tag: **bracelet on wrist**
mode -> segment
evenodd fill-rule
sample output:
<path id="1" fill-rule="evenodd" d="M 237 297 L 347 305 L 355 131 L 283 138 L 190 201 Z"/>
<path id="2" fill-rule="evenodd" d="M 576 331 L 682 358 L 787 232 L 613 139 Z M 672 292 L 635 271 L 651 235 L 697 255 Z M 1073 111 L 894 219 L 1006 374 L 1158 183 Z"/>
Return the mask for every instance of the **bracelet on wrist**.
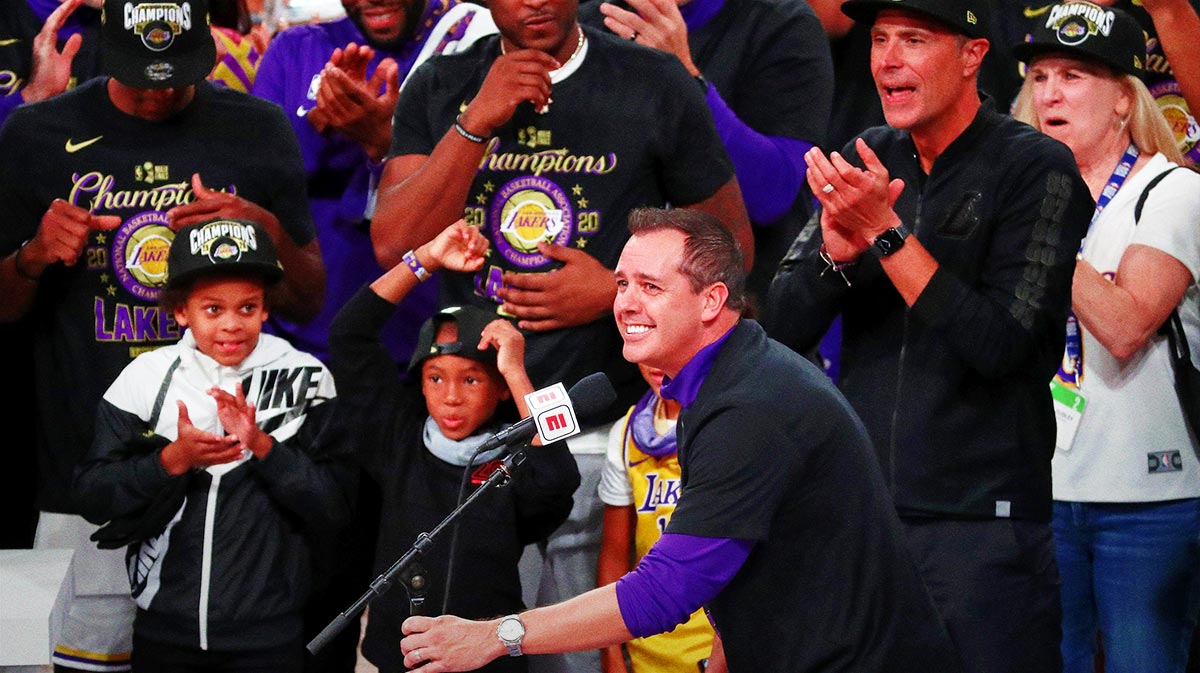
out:
<path id="1" fill-rule="evenodd" d="M 464 138 L 469 141 L 478 144 L 482 144 L 486 142 L 487 138 L 472 133 L 463 126 L 461 122 L 461 114 L 455 119 L 454 126 L 455 130 Z"/>
<path id="2" fill-rule="evenodd" d="M 28 273 L 22 268 L 21 259 L 21 254 L 33 239 L 28 239 L 19 246 L 14 255 L 14 269 L 17 275 L 26 280 L 32 282 L 38 282 L 41 276 L 35 276 Z"/>
<path id="3" fill-rule="evenodd" d="M 826 268 L 821 271 L 819 275 L 824 276 L 831 271 L 837 273 L 849 288 L 851 283 L 845 273 L 845 270 L 851 268 L 857 264 L 857 260 L 838 262 L 834 260 L 824 244 L 819 247 L 819 258 L 826 264 Z"/>
<path id="4" fill-rule="evenodd" d="M 426 268 L 420 262 L 416 256 L 415 251 L 411 250 L 404 254 L 402 258 L 405 264 L 416 277 L 419 283 L 425 281 L 430 275 Z"/>

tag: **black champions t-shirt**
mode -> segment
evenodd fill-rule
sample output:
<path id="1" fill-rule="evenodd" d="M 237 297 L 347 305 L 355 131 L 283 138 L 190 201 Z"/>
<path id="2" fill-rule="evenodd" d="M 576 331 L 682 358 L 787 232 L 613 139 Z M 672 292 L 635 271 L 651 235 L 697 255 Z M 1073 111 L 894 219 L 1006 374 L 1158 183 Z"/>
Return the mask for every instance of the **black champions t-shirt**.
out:
<path id="1" fill-rule="evenodd" d="M 35 233 L 53 199 L 61 199 L 100 215 L 118 215 L 123 223 L 111 231 L 92 231 L 76 266 L 52 265 L 40 281 L 33 316 L 38 342 L 35 352 L 42 447 L 47 447 L 41 471 L 40 508 L 70 512 L 67 487 L 73 466 L 91 443 L 92 423 L 100 397 L 124 366 L 140 353 L 176 341 L 182 332 L 170 315 L 157 307 L 158 294 L 165 281 L 166 256 L 174 234 L 167 226 L 166 213 L 171 207 L 192 201 L 191 175 L 198 172 L 207 188 L 231 191 L 273 212 L 299 246 L 308 243 L 315 234 L 307 206 L 302 162 L 295 138 L 279 107 L 241 93 L 198 84 L 195 99 L 183 112 L 164 122 L 149 122 L 120 112 L 105 93 L 107 78 L 96 78 L 48 101 L 16 109 L 0 132 L 0 199 L 8 211 L 0 227 L 0 254 L 8 254 Z"/>
<path id="2" fill-rule="evenodd" d="M 803 140 L 820 146 L 824 143 L 832 104 L 834 86 L 830 49 L 821 24 L 807 3 L 785 0 L 725 0 L 718 12 L 702 26 L 689 32 L 688 41 L 694 64 L 739 119 L 750 128 L 764 135 Z M 790 210 L 776 221 L 754 222 L 755 262 L 748 281 L 749 291 L 763 297 L 778 265 L 812 211 L 812 197 L 806 183 L 802 183 Z M 580 20 L 606 32 L 597 0 L 580 7 Z M 627 10 L 631 7 L 622 0 L 613 3 Z"/>
<path id="3" fill-rule="evenodd" d="M 494 131 L 474 179 L 463 211 L 467 223 L 480 227 L 492 244 L 484 268 L 475 275 L 448 273 L 442 280 L 442 304 L 472 303 L 492 310 L 499 309 L 498 290 L 503 272 L 547 273 L 559 265 L 536 252 L 541 239 L 584 251 L 613 269 L 628 238 L 627 215 L 634 207 L 694 204 L 709 197 L 732 178 L 733 170 L 699 88 L 675 58 L 585 28 L 588 51 L 577 71 L 552 86 L 552 102 L 545 114 L 536 113 L 528 102 L 519 106 L 512 120 Z M 460 55 L 434 57 L 415 72 L 402 93 L 395 113 L 392 156 L 429 154 L 477 92 L 499 51 L 499 37 L 490 37 Z M 535 387 L 562 381 L 566 386 L 595 371 L 606 371 L 616 387 L 638 393 L 645 387 L 635 368 L 621 357 L 622 342 L 610 315 L 583 326 L 527 334 L 527 365 Z M 626 399 L 612 408 L 618 416 L 631 402 Z"/>

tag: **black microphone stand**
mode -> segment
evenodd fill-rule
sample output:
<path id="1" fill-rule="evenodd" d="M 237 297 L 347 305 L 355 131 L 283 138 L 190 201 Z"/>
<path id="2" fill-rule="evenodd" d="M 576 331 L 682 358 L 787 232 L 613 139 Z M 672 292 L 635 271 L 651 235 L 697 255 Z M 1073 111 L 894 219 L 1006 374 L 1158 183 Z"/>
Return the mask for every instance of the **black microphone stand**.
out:
<path id="1" fill-rule="evenodd" d="M 314 655 L 318 653 L 365 609 L 370 602 L 391 588 L 395 577 L 409 566 L 431 546 L 435 537 L 483 494 L 489 488 L 506 486 L 513 477 L 513 470 L 526 460 L 525 446 L 510 452 L 500 464 L 477 489 L 430 532 L 419 534 L 411 548 L 370 584 L 368 590 L 348 608 L 337 616 L 315 637 L 306 646 L 308 651 Z"/>

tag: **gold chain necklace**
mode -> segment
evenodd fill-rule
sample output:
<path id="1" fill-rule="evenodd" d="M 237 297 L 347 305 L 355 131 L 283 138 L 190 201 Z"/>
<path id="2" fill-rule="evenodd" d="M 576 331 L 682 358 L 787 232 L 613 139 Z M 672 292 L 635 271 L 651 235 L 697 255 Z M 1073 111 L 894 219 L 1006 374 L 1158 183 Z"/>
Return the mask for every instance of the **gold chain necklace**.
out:
<path id="1" fill-rule="evenodd" d="M 585 43 L 585 37 L 581 27 L 577 23 L 578 38 L 576 46 L 569 58 L 560 67 L 560 69 L 570 63 L 578 57 Z M 507 54 L 504 38 L 500 40 L 500 46 L 501 54 L 503 55 Z"/>

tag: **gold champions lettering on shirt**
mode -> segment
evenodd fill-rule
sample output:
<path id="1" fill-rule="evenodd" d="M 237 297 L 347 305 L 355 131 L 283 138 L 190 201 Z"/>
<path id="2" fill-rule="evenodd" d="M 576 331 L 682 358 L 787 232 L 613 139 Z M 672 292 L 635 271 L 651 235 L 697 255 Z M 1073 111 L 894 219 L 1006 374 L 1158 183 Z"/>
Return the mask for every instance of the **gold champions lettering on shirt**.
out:
<path id="1" fill-rule="evenodd" d="M 73 184 L 67 202 L 80 206 L 84 200 L 90 212 L 109 211 L 132 208 L 147 208 L 162 212 L 175 206 L 193 202 L 195 198 L 192 188 L 186 181 L 160 185 L 149 189 L 114 190 L 116 180 L 113 176 L 94 171 L 73 176 Z"/>
<path id="2" fill-rule="evenodd" d="M 488 143 L 485 153 L 479 165 L 480 170 L 519 172 L 540 176 L 544 173 L 577 173 L 602 175 L 612 172 L 617 167 L 617 157 L 612 153 L 600 156 L 573 155 L 566 148 L 552 149 L 532 153 L 496 152 L 500 143 L 499 138 L 492 138 Z"/>
<path id="3" fill-rule="evenodd" d="M 5 96 L 14 94 L 24 85 L 24 80 L 11 70 L 0 70 L 0 96 Z"/>

